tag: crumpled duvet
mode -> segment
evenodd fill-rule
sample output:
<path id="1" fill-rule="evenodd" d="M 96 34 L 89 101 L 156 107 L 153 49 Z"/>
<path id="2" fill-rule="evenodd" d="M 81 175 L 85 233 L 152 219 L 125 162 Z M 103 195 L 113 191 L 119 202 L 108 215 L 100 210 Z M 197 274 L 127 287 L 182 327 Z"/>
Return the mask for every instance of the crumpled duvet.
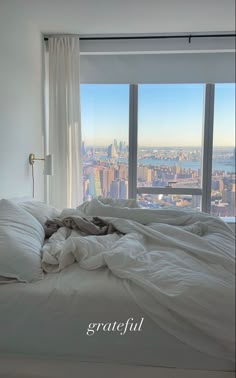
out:
<path id="1" fill-rule="evenodd" d="M 43 248 L 42 267 L 47 272 L 57 272 L 76 261 L 84 269 L 91 270 L 106 266 L 111 270 L 114 275 L 125 280 L 126 288 L 137 303 L 159 326 L 185 343 L 205 353 L 227 359 L 234 360 L 235 322 L 235 242 L 233 232 L 219 219 L 202 213 L 198 213 L 168 210 L 150 210 L 119 208 L 114 209 L 110 206 L 105 206 L 97 201 L 77 210 L 68 210 L 70 214 L 80 215 L 83 210 L 85 215 L 103 217 L 104 221 L 110 224 L 121 233 L 126 235 L 117 234 L 82 236 L 81 232 L 62 227 L 54 234 Z M 61 217 L 68 216 L 66 209 Z"/>
<path id="2" fill-rule="evenodd" d="M 44 226 L 45 236 L 48 237 L 52 236 L 60 227 L 65 227 L 74 230 L 81 231 L 79 232 L 85 236 L 88 235 L 104 235 L 116 232 L 113 226 L 109 222 L 105 222 L 101 219 L 97 217 L 83 216 L 71 216 L 60 218 L 56 218 L 52 220 L 49 219 L 46 221 Z"/>

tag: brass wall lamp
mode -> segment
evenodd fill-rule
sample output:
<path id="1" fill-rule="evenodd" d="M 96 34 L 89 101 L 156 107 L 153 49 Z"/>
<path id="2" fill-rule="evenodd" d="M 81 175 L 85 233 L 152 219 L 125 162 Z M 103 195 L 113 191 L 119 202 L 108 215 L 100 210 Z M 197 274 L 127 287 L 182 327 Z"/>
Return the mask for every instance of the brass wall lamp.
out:
<path id="1" fill-rule="evenodd" d="M 52 175 L 53 173 L 53 156 L 50 154 L 45 156 L 45 158 L 36 158 L 35 154 L 34 153 L 30 153 L 29 158 L 29 163 L 32 167 L 36 160 L 37 161 L 44 161 L 44 175 Z"/>
<path id="2" fill-rule="evenodd" d="M 35 154 L 34 153 L 30 153 L 29 156 L 29 164 L 31 165 L 32 169 L 32 173 L 33 191 L 32 189 L 33 199 L 34 197 L 35 192 L 34 185 L 34 165 L 35 161 L 44 161 L 44 175 L 53 175 L 53 155 L 50 154 L 45 156 L 45 158 L 36 158 Z"/>

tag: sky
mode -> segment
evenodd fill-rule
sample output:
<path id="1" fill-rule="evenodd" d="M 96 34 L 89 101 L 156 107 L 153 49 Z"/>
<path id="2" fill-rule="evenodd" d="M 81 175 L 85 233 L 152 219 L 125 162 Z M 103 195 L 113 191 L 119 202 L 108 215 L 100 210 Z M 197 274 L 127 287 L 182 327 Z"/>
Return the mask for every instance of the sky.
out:
<path id="1" fill-rule="evenodd" d="M 204 88 L 202 84 L 147 84 L 139 85 L 138 104 L 138 146 L 163 146 L 201 146 L 202 130 Z M 106 146 L 112 143 L 114 139 L 128 142 L 129 112 L 129 86 L 121 84 L 116 85 L 110 84 L 81 84 L 81 91 L 82 138 L 87 145 Z M 215 146 L 233 146 L 235 139 L 235 84 L 216 84 L 215 89 L 214 145 Z"/>

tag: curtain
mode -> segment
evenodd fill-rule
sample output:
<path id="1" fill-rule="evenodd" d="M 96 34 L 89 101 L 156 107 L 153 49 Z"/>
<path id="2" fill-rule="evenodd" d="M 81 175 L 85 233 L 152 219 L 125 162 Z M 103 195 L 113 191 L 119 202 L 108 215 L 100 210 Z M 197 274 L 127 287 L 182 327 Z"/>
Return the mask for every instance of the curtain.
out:
<path id="1" fill-rule="evenodd" d="M 49 38 L 48 45 L 49 69 L 49 151 L 53 155 L 54 175 L 49 178 L 49 203 L 59 208 L 71 207 L 75 207 L 82 202 L 82 174 L 81 151 L 81 133 L 80 110 L 80 87 L 79 72 L 80 66 L 79 57 L 80 53 L 79 48 L 79 37 L 75 36 L 54 36 Z"/>

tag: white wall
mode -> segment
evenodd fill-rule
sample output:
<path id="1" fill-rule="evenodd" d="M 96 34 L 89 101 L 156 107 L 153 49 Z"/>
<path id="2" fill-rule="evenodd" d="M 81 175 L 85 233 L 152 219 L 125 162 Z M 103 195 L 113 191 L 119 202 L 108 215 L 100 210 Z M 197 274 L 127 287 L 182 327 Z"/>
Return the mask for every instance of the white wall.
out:
<path id="1" fill-rule="evenodd" d="M 32 184 L 28 160 L 28 156 L 30 152 L 34 152 L 38 155 L 42 155 L 42 132 L 41 89 L 41 53 L 40 34 L 38 29 L 32 24 L 26 21 L 21 14 L 16 14 L 14 8 L 9 4 L 5 5 L 5 2 L 0 2 L 0 52 L 1 56 L 0 61 L 0 197 L 32 196 Z M 43 190 L 43 184 L 42 175 L 38 173 L 38 166 L 36 167 L 36 194 L 38 198 L 42 198 Z"/>
<path id="2" fill-rule="evenodd" d="M 217 31 L 234 31 L 234 0 L 145 0 L 19 0 L 0 0 L 0 197 L 30 196 L 32 191 L 31 178 L 28 162 L 28 153 L 33 152 L 39 156 L 43 154 L 42 138 L 43 128 L 42 105 L 42 62 L 41 33 L 77 33 L 81 34 L 128 33 L 147 33 Z M 43 199 L 43 168 L 40 162 L 36 164 L 36 198 Z"/>

